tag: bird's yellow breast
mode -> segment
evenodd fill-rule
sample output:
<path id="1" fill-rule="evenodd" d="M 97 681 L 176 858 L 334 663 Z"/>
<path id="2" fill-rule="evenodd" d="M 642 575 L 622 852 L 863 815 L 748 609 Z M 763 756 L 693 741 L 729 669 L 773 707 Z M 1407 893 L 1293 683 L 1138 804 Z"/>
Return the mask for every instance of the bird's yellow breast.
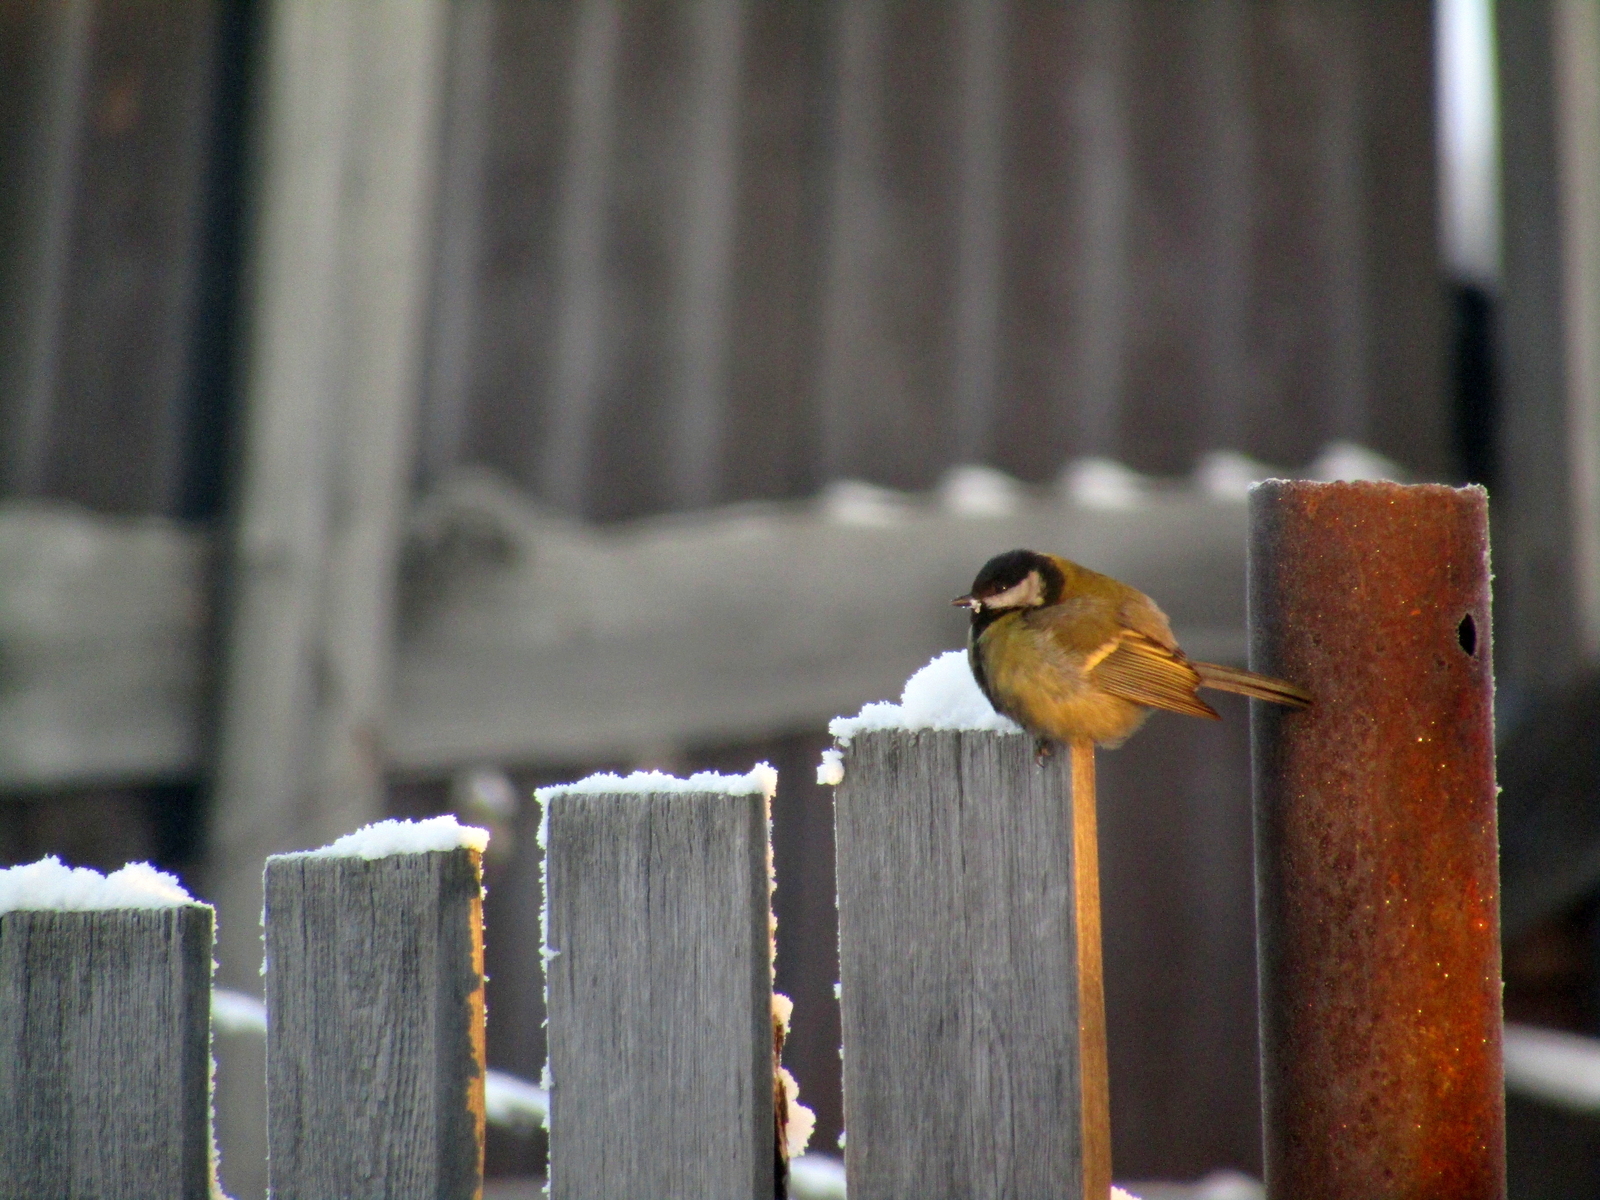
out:
<path id="1" fill-rule="evenodd" d="M 1076 621 L 1065 627 L 1078 630 L 1081 635 L 1063 639 L 1060 620 L 1047 624 L 1026 610 L 1006 614 L 984 629 L 970 650 L 979 661 L 991 703 L 1034 736 L 1064 743 L 1083 736 L 1108 746 L 1118 745 L 1141 725 L 1150 712 L 1145 707 L 1098 689 L 1089 675 L 1096 654 L 1115 634 L 1115 625 L 1096 630 L 1094 621 Z"/>

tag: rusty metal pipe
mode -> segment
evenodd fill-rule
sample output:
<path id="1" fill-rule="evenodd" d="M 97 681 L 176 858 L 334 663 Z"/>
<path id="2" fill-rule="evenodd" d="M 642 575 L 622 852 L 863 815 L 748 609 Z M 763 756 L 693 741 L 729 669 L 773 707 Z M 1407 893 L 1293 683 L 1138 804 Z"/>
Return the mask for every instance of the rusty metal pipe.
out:
<path id="1" fill-rule="evenodd" d="M 1504 1200 L 1505 1188 L 1500 961 L 1486 494 L 1479 487 L 1274 481 L 1252 490 L 1249 583 L 1251 667 L 1309 687 L 1317 702 L 1303 713 L 1255 704 L 1252 719 L 1265 1168 L 1268 1194 L 1276 1200 Z"/>

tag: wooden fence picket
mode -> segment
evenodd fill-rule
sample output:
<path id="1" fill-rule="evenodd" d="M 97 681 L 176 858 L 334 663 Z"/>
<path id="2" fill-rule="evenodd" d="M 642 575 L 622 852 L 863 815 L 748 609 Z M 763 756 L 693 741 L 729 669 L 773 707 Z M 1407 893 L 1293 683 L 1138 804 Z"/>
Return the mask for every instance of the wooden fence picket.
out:
<path id="1" fill-rule="evenodd" d="M 1078 1197 L 1097 1184 L 1102 1198 L 1109 1186 L 1109 1141 L 1103 1141 L 1104 1065 L 1085 1049 L 1100 981 L 1080 975 L 1071 764 L 1065 752 L 1039 766 L 1030 737 L 989 731 L 879 729 L 855 734 L 844 752 L 835 800 L 847 1173 L 851 1200 L 986 1200 L 991 1197 Z M 1097 970 L 1097 948 L 1083 959 Z"/>
<path id="2" fill-rule="evenodd" d="M 481 845 L 375 855 L 340 854 L 331 852 L 273 856 L 266 866 L 267 1038 L 269 1186 L 276 1200 L 315 1200 L 332 1195 L 361 1200 L 472 1200 L 481 1193 L 484 1143 L 484 1036 Z"/>
<path id="3" fill-rule="evenodd" d="M 554 1200 L 653 1200 L 670 1195 L 710 1200 L 771 1200 L 775 1187 L 776 1160 L 768 807 L 772 774 L 759 768 L 748 777 L 698 776 L 692 780 L 595 778 L 570 787 L 543 789 L 547 911 L 545 927 L 551 1104 L 550 1195 Z"/>
<path id="4" fill-rule="evenodd" d="M 214 914 L 209 906 L 182 899 L 157 906 L 33 910 L 0 906 L 0 1197 L 92 1196 L 99 1200 L 203 1200 L 211 1195 L 210 1080 L 210 997 Z"/>

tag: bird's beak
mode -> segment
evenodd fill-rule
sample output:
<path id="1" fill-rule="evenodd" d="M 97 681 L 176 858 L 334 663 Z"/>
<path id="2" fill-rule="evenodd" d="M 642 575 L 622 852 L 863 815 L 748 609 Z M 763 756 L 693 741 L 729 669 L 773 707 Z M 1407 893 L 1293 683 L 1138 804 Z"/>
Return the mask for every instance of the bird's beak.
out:
<path id="1" fill-rule="evenodd" d="M 955 598 L 952 602 L 952 606 L 963 607 L 975 613 L 981 611 L 983 605 L 983 601 L 970 594 Z"/>

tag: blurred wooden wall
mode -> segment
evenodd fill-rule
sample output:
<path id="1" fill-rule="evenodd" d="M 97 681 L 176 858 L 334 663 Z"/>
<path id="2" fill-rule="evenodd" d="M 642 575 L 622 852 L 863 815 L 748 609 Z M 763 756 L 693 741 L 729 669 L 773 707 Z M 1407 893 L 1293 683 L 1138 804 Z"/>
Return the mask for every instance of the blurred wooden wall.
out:
<path id="1" fill-rule="evenodd" d="M 227 339 L 239 259 L 237 218 L 249 6 L 206 0 L 59 0 L 0 0 L 0 497 L 64 500 L 101 512 L 195 517 L 213 514 L 218 508 L 229 369 Z"/>
<path id="2" fill-rule="evenodd" d="M 804 494 L 841 475 L 902 487 L 928 487 L 950 463 L 986 460 L 1029 480 L 1049 479 L 1071 457 L 1102 454 L 1158 474 L 1185 473 L 1204 449 L 1232 448 L 1295 466 L 1334 436 L 1365 442 L 1425 477 L 1450 477 L 1444 301 L 1435 241 L 1432 32 L 1430 4 L 1117 0 L 1078 4 L 865 0 L 839 5 L 759 3 L 474 2 L 459 7 L 431 384 L 424 405 L 421 463 L 425 477 L 462 460 L 496 466 L 557 507 L 603 518 L 752 497 Z"/>
<path id="3" fill-rule="evenodd" d="M 1334 436 L 1362 441 L 1425 477 L 1452 477 L 1444 298 L 1435 241 L 1431 6 L 1420 0 L 1365 7 L 1332 0 L 1101 0 L 1071 6 L 1025 0 L 623 3 L 618 0 L 463 0 L 455 4 L 418 467 L 424 481 L 463 461 L 495 466 L 560 508 L 604 519 L 758 496 L 802 495 L 841 475 L 922 488 L 954 462 L 990 461 L 1028 480 L 1045 480 L 1076 455 L 1108 455 L 1152 473 L 1184 473 L 1202 450 L 1228 447 L 1293 467 Z M 259 4 L 3 0 L 0 4 L 0 229 L 3 494 L 74 500 L 103 512 L 215 512 L 229 366 L 228 315 L 238 290 L 244 74 Z"/>

